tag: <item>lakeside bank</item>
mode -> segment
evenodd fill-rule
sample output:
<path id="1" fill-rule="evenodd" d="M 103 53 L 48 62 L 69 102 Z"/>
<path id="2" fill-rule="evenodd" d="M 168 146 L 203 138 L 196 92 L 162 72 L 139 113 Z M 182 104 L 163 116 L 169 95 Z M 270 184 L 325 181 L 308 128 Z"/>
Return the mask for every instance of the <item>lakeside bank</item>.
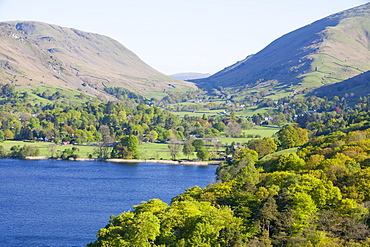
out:
<path id="1" fill-rule="evenodd" d="M 165 160 L 143 159 L 112 159 L 90 158 L 76 158 L 74 159 L 69 159 L 72 161 L 101 161 L 119 163 L 159 163 L 163 164 L 182 165 L 193 165 L 202 166 L 215 165 L 219 165 L 222 161 L 197 161 L 175 160 Z M 26 160 L 35 160 L 54 159 L 49 157 L 43 156 L 29 156 L 24 158 Z"/>

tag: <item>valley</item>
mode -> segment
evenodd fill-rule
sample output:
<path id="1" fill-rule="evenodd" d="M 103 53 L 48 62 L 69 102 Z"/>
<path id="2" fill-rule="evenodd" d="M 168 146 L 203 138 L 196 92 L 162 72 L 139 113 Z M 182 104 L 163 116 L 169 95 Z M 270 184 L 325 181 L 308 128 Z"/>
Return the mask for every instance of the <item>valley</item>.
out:
<path id="1" fill-rule="evenodd" d="M 370 57 L 370 3 L 323 18 L 280 37 L 260 51 L 212 75 L 189 73 L 167 76 L 150 67 L 130 50 L 109 37 L 39 22 L 4 22 L 0 24 L 0 158 L 25 160 L 37 156 L 71 162 L 84 158 L 125 161 L 158 160 L 165 162 L 217 162 L 217 181 L 202 188 L 195 186 L 174 197 L 169 204 L 157 199 L 151 199 L 135 206 L 129 211 L 110 217 L 108 224 L 97 230 L 96 240 L 86 246 L 352 246 L 370 246 L 370 89 L 369 85 Z"/>

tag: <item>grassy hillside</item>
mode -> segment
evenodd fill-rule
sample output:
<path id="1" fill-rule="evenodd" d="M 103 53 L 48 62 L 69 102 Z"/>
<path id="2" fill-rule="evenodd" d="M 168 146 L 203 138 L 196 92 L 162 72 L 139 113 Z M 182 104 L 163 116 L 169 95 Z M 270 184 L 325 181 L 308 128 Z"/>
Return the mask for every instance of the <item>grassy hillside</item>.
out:
<path id="1" fill-rule="evenodd" d="M 328 98 L 332 98 L 333 96 L 337 96 L 341 98 L 345 96 L 347 100 L 355 100 L 360 97 L 367 96 L 370 94 L 370 71 L 369 71 L 344 81 L 335 84 L 324 86 L 313 91 L 312 94 L 321 97 L 327 96 Z"/>
<path id="2" fill-rule="evenodd" d="M 0 83 L 11 83 L 18 87 L 26 87 L 47 84 L 56 87 L 82 91 L 90 95 L 98 96 L 102 99 L 112 99 L 112 97 L 104 92 L 104 87 L 123 87 L 133 92 L 149 97 L 161 98 L 166 95 L 166 91 L 182 91 L 196 87 L 191 83 L 174 79 L 155 70 L 146 64 L 132 52 L 116 41 L 105 36 L 38 22 L 8 22 L 0 24 L 0 40 L 1 44 L 0 51 Z"/>
<path id="3" fill-rule="evenodd" d="M 257 53 L 246 58 L 208 78 L 193 81 L 201 87 L 209 89 L 214 87 L 233 88 L 239 88 L 242 93 L 268 91 L 268 95 L 288 96 L 303 92 L 308 88 L 315 88 L 325 85 L 339 82 L 355 76 L 364 72 L 370 70 L 370 40 L 369 36 L 370 30 L 370 3 L 338 13 L 322 19 L 282 36 Z"/>

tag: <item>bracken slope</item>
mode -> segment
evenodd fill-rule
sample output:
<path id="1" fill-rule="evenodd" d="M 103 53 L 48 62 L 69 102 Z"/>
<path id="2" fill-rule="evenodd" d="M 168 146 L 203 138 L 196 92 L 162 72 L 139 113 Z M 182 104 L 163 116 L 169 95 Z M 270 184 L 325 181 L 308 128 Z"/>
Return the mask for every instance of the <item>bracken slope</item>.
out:
<path id="1" fill-rule="evenodd" d="M 104 92 L 104 87 L 123 87 L 131 91 L 150 98 L 161 98 L 169 91 L 185 91 L 195 87 L 193 83 L 177 80 L 163 74 L 150 67 L 132 52 L 118 42 L 106 36 L 39 22 L 18 22 L 0 22 L 0 83 L 10 83 L 19 87 L 27 87 L 47 84 L 56 87 L 82 91 L 88 94 L 109 98 Z"/>

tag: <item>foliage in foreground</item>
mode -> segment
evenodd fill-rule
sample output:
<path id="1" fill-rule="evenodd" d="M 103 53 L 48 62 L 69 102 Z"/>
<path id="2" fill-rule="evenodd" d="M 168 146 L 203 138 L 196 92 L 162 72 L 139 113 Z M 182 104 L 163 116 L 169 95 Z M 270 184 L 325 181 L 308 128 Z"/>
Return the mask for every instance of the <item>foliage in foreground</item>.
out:
<path id="1" fill-rule="evenodd" d="M 203 189 L 196 187 L 190 188 L 173 199 L 169 206 L 156 198 L 135 207 L 133 211 L 124 213 L 118 216 L 112 216 L 108 225 L 99 231 L 97 241 L 87 246 L 95 246 L 370 246 L 370 213 L 370 129 L 348 133 L 334 132 L 329 135 L 317 137 L 307 143 L 295 153 L 286 154 L 266 160 L 259 160 L 257 151 L 244 148 L 237 149 L 234 153 L 233 160 L 218 169 L 218 175 L 223 182 L 210 185 Z"/>

